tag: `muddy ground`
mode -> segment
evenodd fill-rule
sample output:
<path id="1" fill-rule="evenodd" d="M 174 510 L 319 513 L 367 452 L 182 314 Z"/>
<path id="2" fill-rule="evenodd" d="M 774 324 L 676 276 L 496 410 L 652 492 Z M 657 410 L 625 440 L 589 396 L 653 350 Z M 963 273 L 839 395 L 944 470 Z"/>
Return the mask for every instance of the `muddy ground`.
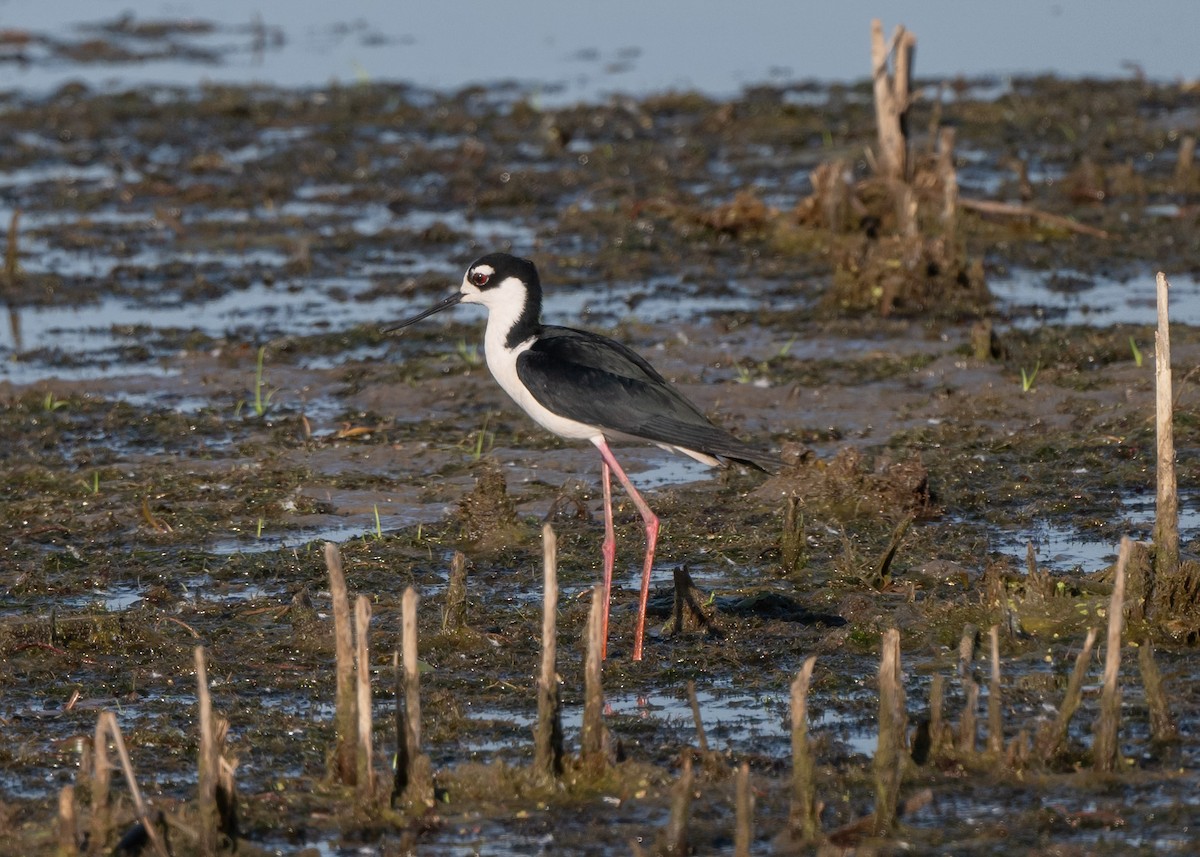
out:
<path id="1" fill-rule="evenodd" d="M 191 853 L 187 803 L 195 796 L 197 739 L 192 647 L 207 646 L 215 707 L 228 721 L 241 798 L 242 853 L 609 854 L 652 845 L 664 824 L 682 753 L 696 741 L 683 688 L 695 680 L 713 754 L 698 768 L 690 836 L 695 853 L 733 853 L 733 769 L 750 763 L 758 854 L 786 827 L 790 790 L 787 688 L 806 656 L 818 655 L 811 698 L 822 828 L 835 832 L 870 813 L 880 634 L 900 628 L 909 720 L 925 717 L 932 676 L 945 675 L 950 720 L 962 712 L 957 646 L 965 625 L 1001 626 L 1006 742 L 1052 715 L 1087 627 L 1103 627 L 1114 547 L 1122 534 L 1149 539 L 1154 482 L 1153 326 L 1136 309 L 1153 301 L 1153 270 L 1171 272 L 1183 310 L 1200 300 L 1200 175 L 1176 167 L 1180 141 L 1196 130 L 1200 93 L 1190 86 L 1039 79 L 927 85 L 910 121 L 918 154 L 934 124 L 955 126 L 961 195 L 1028 205 L 1087 226 L 962 211 L 954 241 L 969 277 L 947 285 L 933 270 L 912 276 L 937 288 L 883 308 L 868 278 L 902 263 L 878 256 L 888 222 L 856 210 L 835 228 L 812 217 L 810 171 L 839 157 L 863 181 L 874 127 L 867 86 L 758 88 L 729 103 L 687 93 L 549 111 L 520 90 L 479 88 L 446 95 L 376 84 L 301 93 L 236 87 L 99 94 L 74 85 L 43 99 L 0 95 L 0 183 L 8 246 L 3 295 L 10 309 L 0 409 L 3 575 L 0 579 L 0 853 L 51 853 L 59 788 L 75 781 L 100 708 L 116 710 L 146 797 L 172 817 L 175 853 Z M 600 779 L 572 770 L 558 789 L 529 783 L 544 519 L 560 540 L 562 690 L 568 752 L 578 752 L 585 597 L 599 575 L 601 526 L 596 452 L 550 438 L 507 402 L 481 363 L 481 313 L 466 307 L 391 337 L 380 326 L 448 295 L 473 257 L 500 248 L 535 258 L 548 291 L 548 320 L 598 329 L 637 348 L 723 426 L 794 457 L 782 475 L 701 468 L 649 447 L 622 452 L 663 521 L 646 660 L 629 660 L 642 537 L 635 508 L 618 501 L 618 577 L 605 686 L 622 762 Z M 827 849 L 859 843 L 860 853 L 1192 854 L 1198 801 L 1194 615 L 1153 629 L 1181 741 L 1154 745 L 1132 647 L 1126 653 L 1120 773 L 1088 773 L 1098 663 L 1066 749 L 1047 763 L 952 750 L 906 768 L 902 798 L 916 798 L 890 839 L 843 831 Z M 419 589 L 425 727 L 441 800 L 432 809 L 361 812 L 325 772 L 333 741 L 332 626 L 322 544 L 339 541 L 352 590 L 372 597 L 377 719 L 388 723 L 402 589 Z M 1180 323 L 1173 332 L 1184 549 L 1193 551 L 1200 329 Z M 717 632 L 667 630 L 672 571 L 683 566 L 710 596 Z M 469 558 L 467 633 L 440 634 L 446 575 L 455 549 Z M 1089 295 L 1107 282 L 1135 296 L 1103 324 L 1087 324 Z M 1024 580 L 1028 541 L 1056 584 L 1050 598 L 1031 598 Z M 1027 300 L 1000 300 L 995 283 L 1028 283 Z M 500 472 L 511 504 L 477 487 Z M 391 735 L 380 727 L 380 770 L 391 756 Z"/>

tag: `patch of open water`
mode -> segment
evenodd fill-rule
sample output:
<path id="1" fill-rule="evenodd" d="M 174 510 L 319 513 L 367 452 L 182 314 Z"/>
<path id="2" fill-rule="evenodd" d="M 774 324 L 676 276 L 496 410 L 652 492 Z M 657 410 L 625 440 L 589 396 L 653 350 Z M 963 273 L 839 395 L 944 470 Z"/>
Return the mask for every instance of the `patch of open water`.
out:
<path id="1" fill-rule="evenodd" d="M 1081 570 L 1088 573 L 1103 569 L 1117 560 L 1117 543 L 1098 539 L 1083 533 L 1075 526 L 1065 526 L 1049 519 L 1036 521 L 1030 528 L 1014 532 L 992 530 L 996 548 L 1018 557 L 1018 566 L 1023 567 L 1027 544 L 1033 542 L 1038 564 L 1061 571 Z M 1121 512 L 1107 523 L 1121 526 L 1133 540 L 1151 541 L 1155 517 L 1156 496 L 1152 493 L 1141 492 L 1122 497 Z M 1186 542 L 1200 534 L 1200 508 L 1195 492 L 1180 492 L 1178 516 L 1181 541 Z"/>
<path id="2" fill-rule="evenodd" d="M 1003 308 L 1016 315 L 1015 326 L 1028 329 L 1047 324 L 1103 327 L 1118 324 L 1156 326 L 1157 319 L 1155 271 L 1148 271 L 1140 278 L 1123 280 L 1063 270 L 1048 272 L 1017 270 L 1006 276 L 989 278 L 988 286 Z M 1200 281 L 1188 274 L 1173 275 L 1167 271 L 1170 284 L 1170 317 L 1173 324 L 1200 325 Z"/>

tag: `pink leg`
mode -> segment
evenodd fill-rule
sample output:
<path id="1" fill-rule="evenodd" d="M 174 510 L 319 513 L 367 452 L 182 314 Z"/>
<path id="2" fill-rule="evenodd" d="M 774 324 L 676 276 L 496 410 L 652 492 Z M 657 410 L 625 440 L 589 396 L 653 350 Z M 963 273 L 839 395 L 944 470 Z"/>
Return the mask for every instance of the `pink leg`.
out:
<path id="1" fill-rule="evenodd" d="M 603 577 L 605 610 L 602 622 L 602 660 L 606 655 L 606 651 L 608 635 L 608 617 L 610 606 L 612 578 L 615 560 L 615 539 L 613 519 L 610 468 L 606 460 L 602 467 L 602 477 L 604 502 L 605 536 L 602 545 L 602 552 L 604 564 Z"/>
<path id="2" fill-rule="evenodd" d="M 615 458 L 603 436 L 591 439 L 599 450 L 607 469 L 611 468 L 641 514 L 646 529 L 647 548 L 644 562 L 633 656 L 634 661 L 642 660 L 645 621 L 651 573 L 659 528 L 659 520 L 635 488 Z M 608 514 L 612 515 L 610 506 Z"/>

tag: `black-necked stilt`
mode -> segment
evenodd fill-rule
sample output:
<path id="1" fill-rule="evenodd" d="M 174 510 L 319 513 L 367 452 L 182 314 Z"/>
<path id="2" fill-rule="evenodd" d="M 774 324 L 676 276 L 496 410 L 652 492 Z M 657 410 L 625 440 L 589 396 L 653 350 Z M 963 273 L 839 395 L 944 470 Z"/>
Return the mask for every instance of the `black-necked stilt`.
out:
<path id="1" fill-rule="evenodd" d="M 600 451 L 605 508 L 605 538 L 603 542 L 605 609 L 603 640 L 607 640 L 608 607 L 615 554 L 610 471 L 615 474 L 642 516 L 647 538 L 633 655 L 634 661 L 642 658 L 645 617 L 659 521 L 624 472 L 609 447 L 608 440 L 639 440 L 685 454 L 712 467 L 732 459 L 767 471 L 779 468 L 778 458 L 743 442 L 712 423 L 639 355 L 621 343 L 592 332 L 541 324 L 542 291 L 534 263 L 501 252 L 481 256 L 468 269 L 456 294 L 388 330 L 398 330 L 460 303 L 482 303 L 489 311 L 484 340 L 487 365 L 498 383 L 539 425 L 564 438 L 591 441 Z"/>

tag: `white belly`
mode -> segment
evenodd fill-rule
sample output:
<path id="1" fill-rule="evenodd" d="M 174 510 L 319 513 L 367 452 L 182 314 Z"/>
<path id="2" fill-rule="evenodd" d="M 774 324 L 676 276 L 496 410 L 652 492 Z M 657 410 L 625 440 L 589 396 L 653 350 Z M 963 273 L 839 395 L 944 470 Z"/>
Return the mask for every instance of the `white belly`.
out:
<path id="1" fill-rule="evenodd" d="M 516 370 L 517 358 L 532 345 L 532 339 L 511 350 L 503 347 L 503 343 L 491 341 L 491 337 L 485 335 L 485 355 L 488 366 L 496 381 L 515 402 L 537 423 L 551 432 L 567 439 L 590 440 L 604 436 L 597 428 L 555 414 L 540 404 L 521 383 Z"/>

